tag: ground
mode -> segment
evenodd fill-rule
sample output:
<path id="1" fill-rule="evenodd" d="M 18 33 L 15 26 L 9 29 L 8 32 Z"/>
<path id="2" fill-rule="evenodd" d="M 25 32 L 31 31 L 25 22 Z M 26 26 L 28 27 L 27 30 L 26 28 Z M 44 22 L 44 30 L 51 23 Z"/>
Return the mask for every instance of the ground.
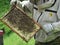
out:
<path id="1" fill-rule="evenodd" d="M 34 42 L 34 38 L 33 38 L 27 43 L 20 38 L 17 34 L 11 31 L 11 29 L 10 29 L 0 21 L 0 29 L 3 29 L 4 27 L 5 33 L 3 38 L 4 40 L 4 45 L 34 45 L 35 41 Z M 6 14 L 8 10 L 9 11 L 11 5 L 10 4 L 10 0 L 0 0 L 0 18 L 2 18 L 5 14 L 5 12 Z"/>

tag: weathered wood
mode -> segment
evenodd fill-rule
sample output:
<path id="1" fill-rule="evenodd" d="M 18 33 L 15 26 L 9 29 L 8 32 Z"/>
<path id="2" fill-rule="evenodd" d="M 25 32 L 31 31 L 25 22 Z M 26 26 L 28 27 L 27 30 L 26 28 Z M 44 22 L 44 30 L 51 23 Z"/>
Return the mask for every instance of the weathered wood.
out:
<path id="1" fill-rule="evenodd" d="M 29 40 L 40 28 L 41 27 L 37 24 L 39 23 L 36 23 L 33 19 L 28 16 L 27 15 L 23 10 L 16 6 L 10 10 L 9 13 L 4 16 L 1 21 L 3 22 L 9 27 L 16 33 L 26 41 L 30 41 Z"/>

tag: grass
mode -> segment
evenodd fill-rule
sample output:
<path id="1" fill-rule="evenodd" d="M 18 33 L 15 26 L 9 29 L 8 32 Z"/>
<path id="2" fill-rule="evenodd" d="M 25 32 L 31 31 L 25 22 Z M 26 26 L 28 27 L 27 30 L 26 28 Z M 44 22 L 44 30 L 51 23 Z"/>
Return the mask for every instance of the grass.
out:
<path id="1" fill-rule="evenodd" d="M 33 38 L 27 43 L 22 40 L 17 34 L 13 33 L 12 32 L 9 36 L 5 35 L 4 38 L 4 45 L 34 45 L 34 39 Z"/>
<path id="2" fill-rule="evenodd" d="M 34 45 L 35 42 L 33 37 L 28 43 L 27 43 L 20 38 L 16 33 L 10 31 L 12 30 L 6 26 L 6 25 L 1 22 L 0 23 L 0 29 L 3 29 L 4 27 L 5 32 L 4 36 L 3 40 L 4 38 L 4 45 Z M 7 11 L 9 11 L 10 7 L 10 3 L 9 5 L 10 1 L 11 0 L 0 0 L 0 18 L 2 18 L 4 16 Z"/>

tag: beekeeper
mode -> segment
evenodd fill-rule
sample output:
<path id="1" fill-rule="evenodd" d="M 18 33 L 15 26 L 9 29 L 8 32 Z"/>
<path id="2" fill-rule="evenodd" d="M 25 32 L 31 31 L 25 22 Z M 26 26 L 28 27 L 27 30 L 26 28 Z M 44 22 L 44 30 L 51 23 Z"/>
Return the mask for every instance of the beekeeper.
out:
<path id="1" fill-rule="evenodd" d="M 33 17 L 33 19 L 39 23 L 41 25 L 42 29 L 39 30 L 41 31 L 38 31 L 34 37 L 35 41 L 35 45 L 60 45 L 60 0 L 29 0 L 29 2 L 28 4 L 26 3 L 21 4 L 25 6 L 22 7 L 26 6 L 29 7 L 30 5 L 29 4 L 30 2 L 31 6 L 32 8 L 33 6 L 34 11 L 32 12 L 34 12 Z M 14 1 L 11 0 L 11 4 L 12 6 L 14 2 L 17 1 L 18 4 L 18 0 L 14 0 Z M 34 7 L 33 5 L 34 3 Z M 30 8 L 29 8 L 29 9 L 30 9 Z"/>

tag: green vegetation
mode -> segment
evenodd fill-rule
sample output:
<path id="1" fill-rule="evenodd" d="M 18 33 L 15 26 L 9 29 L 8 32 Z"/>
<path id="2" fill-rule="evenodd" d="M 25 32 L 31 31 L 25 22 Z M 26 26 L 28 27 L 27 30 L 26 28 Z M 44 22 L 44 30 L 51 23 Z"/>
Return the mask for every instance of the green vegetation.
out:
<path id="1" fill-rule="evenodd" d="M 0 21 L 0 29 L 3 29 L 3 27 L 5 31 L 4 38 L 4 45 L 34 45 L 34 41 L 35 42 L 33 38 L 27 43 L 22 40 L 16 33 L 12 32 L 10 28 L 9 28 L 4 24 Z M 2 18 L 5 14 L 5 12 L 6 14 L 8 10 L 9 12 L 10 6 L 10 0 L 0 0 L 0 18 Z"/>

